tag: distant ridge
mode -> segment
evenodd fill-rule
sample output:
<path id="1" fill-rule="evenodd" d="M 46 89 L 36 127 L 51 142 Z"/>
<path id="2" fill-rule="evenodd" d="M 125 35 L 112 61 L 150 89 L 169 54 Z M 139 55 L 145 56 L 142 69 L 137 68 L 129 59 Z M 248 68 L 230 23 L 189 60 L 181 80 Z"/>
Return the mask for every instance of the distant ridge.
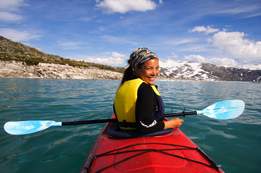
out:
<path id="1" fill-rule="evenodd" d="M 73 66 L 92 67 L 96 67 L 100 69 L 114 71 L 119 72 L 123 72 L 125 68 L 113 67 L 105 65 L 87 62 L 82 61 L 78 61 L 67 59 L 64 58 L 57 55 L 48 54 L 38 50 L 35 48 L 30 47 L 18 42 L 15 42 L 4 37 L 0 36 L 0 60 L 5 61 L 20 61 L 24 62 L 28 65 L 36 65 L 40 63 L 51 63 L 64 65 L 68 64 L 69 66 Z"/>
<path id="2" fill-rule="evenodd" d="M 160 63 L 160 76 L 164 77 L 168 77 L 180 79 L 204 80 L 211 81 L 245 81 L 260 82 L 261 80 L 261 69 L 257 70 L 254 70 L 250 69 L 247 65 L 245 68 L 241 67 L 242 68 L 236 67 L 230 67 L 218 66 L 213 64 L 205 63 L 199 63 L 186 61 L 182 61 L 166 60 L 168 61 L 161 60 Z M 255 65 L 253 69 L 256 69 L 261 68 L 261 65 Z"/>
<path id="3" fill-rule="evenodd" d="M 189 80 L 212 81 L 242 81 L 261 82 L 261 65 L 259 64 L 248 65 L 240 67 L 230 67 L 218 66 L 213 64 L 205 63 L 200 63 L 185 61 L 164 60 L 160 60 L 160 76 L 165 78 L 169 78 L 183 80 Z M 87 68 L 96 67 L 103 70 L 108 70 L 123 73 L 125 68 L 117 67 L 113 67 L 105 65 L 87 62 L 81 61 L 77 61 L 63 58 L 57 55 L 53 55 L 45 53 L 40 51 L 35 48 L 30 47 L 18 42 L 13 41 L 0 36 L 0 60 L 5 61 L 10 61 L 25 62 L 25 64 L 29 66 L 33 65 L 37 65 L 40 63 L 49 63 L 56 64 L 67 65 L 75 67 L 83 67 Z"/>

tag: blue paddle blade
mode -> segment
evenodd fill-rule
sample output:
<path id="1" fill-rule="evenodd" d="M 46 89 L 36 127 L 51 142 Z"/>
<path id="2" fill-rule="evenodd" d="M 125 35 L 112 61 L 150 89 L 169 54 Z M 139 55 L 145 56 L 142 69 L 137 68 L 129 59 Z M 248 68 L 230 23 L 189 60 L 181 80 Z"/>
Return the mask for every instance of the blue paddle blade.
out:
<path id="1" fill-rule="evenodd" d="M 206 108 L 200 111 L 197 111 L 197 114 L 201 114 L 211 118 L 218 119 L 232 119 L 237 117 L 241 115 L 243 112 L 245 108 L 245 103 L 241 100 L 227 100 L 225 101 L 221 101 L 209 106 Z"/>
<path id="2" fill-rule="evenodd" d="M 40 131 L 41 131 L 50 127 L 51 126 L 61 126 L 62 124 L 63 123 L 59 122 L 44 120 L 36 121 L 38 120 L 33 120 L 31 121 L 12 121 L 5 123 L 4 128 L 4 130 L 8 133 L 12 135 L 22 135 L 34 133 Z"/>

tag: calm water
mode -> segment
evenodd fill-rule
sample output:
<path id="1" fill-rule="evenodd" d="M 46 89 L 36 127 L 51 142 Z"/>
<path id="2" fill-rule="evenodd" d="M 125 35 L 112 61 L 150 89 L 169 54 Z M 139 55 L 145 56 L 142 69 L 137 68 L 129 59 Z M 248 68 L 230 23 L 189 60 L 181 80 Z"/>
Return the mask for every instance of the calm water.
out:
<path id="1" fill-rule="evenodd" d="M 187 111 L 201 110 L 210 105 L 216 102 L 229 99 L 240 99 L 246 102 L 246 107 L 245 111 L 239 118 L 232 120 L 215 120 L 202 116 L 189 116 L 184 118 L 185 122 L 180 129 L 184 132 L 216 162 L 226 172 L 249 172 L 261 172 L 261 84 L 246 83 L 238 82 L 192 82 L 170 81 L 157 81 L 162 96 L 166 107 L 166 113 L 170 113 L 172 107 L 174 112 L 182 112 L 185 106 Z M 115 94 L 120 81 L 100 80 L 62 80 L 40 79 L 0 79 L 0 123 L 2 127 L 5 122 L 16 120 L 54 120 L 59 122 L 63 121 L 86 120 L 100 118 L 109 118 L 112 112 L 112 105 Z M 59 172 L 78 172 L 83 164 L 97 136 L 105 124 L 80 125 L 79 126 L 51 127 L 44 131 L 29 135 L 17 136 L 13 136 L 6 133 L 1 126 L 0 131 L 0 172 L 9 173 L 36 173 L 46 172 L 50 173 Z"/>

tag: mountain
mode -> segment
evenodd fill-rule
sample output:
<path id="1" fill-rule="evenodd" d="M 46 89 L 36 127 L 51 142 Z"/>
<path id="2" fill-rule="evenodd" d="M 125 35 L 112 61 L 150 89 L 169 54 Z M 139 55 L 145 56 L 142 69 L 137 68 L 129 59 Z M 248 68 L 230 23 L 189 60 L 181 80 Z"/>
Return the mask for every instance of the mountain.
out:
<path id="1" fill-rule="evenodd" d="M 207 63 L 199 63 L 186 61 L 162 60 L 160 62 L 160 76 L 166 78 L 170 78 L 190 80 L 217 81 L 246 81 L 261 82 L 261 65 L 257 64 L 239 67 L 229 67 L 219 66 Z M 30 47 L 18 42 L 13 41 L 0 36 L 0 61 L 11 61 L 22 62 L 28 66 L 36 66 L 40 63 L 48 63 L 55 64 L 68 65 L 74 67 L 78 67 L 91 68 L 93 67 L 105 70 L 107 70 L 124 73 L 124 68 L 117 67 L 113 67 L 105 65 L 87 62 L 71 60 L 55 55 L 48 54 L 40 51 L 35 48 Z"/>
<path id="2" fill-rule="evenodd" d="M 215 81 L 219 80 L 224 81 L 247 81 L 260 82 L 261 80 L 261 65 L 254 65 L 250 67 L 250 66 L 234 67 L 230 67 L 218 66 L 213 64 L 205 63 L 200 63 L 185 61 L 164 60 L 160 60 L 160 76 L 170 78 L 182 79 L 193 80 L 200 80 Z"/>
<path id="3" fill-rule="evenodd" d="M 38 50 L 38 49 L 27 46 L 21 43 L 12 41 L 1 36 L 0 37 L 0 60 L 5 61 L 11 61 L 24 62 L 28 65 L 37 65 L 40 63 L 48 63 L 66 65 L 66 64 L 70 66 L 77 67 L 85 67 L 87 68 L 92 67 L 96 67 L 100 69 L 113 71 L 122 73 L 124 70 L 124 68 L 117 67 L 113 67 L 105 65 L 100 64 L 81 61 L 77 61 L 64 58 L 57 55 L 48 54 Z"/>

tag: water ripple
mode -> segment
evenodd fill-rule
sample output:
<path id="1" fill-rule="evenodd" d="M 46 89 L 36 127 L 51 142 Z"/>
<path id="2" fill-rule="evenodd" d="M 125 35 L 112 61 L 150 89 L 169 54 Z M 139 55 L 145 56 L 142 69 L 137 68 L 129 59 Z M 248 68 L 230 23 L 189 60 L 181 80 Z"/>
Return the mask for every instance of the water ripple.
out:
<path id="1" fill-rule="evenodd" d="M 171 81 L 157 81 L 166 109 L 166 113 L 175 112 L 190 111 L 201 110 L 210 105 L 219 101 L 233 99 L 240 99 L 246 102 L 246 108 L 244 113 L 236 119 L 230 120 L 214 120 L 207 117 L 194 115 L 182 117 L 185 121 L 180 128 L 187 135 L 213 159 L 216 163 L 221 165 L 226 172 L 260 172 L 259 156 L 261 155 L 261 148 L 259 144 L 261 143 L 261 94 L 261 87 L 257 84 L 242 82 L 193 82 Z M 1 83 L 0 90 L 0 123 L 3 125 L 6 121 L 25 120 L 53 120 L 59 122 L 67 121 L 109 118 L 113 110 L 112 108 L 114 97 L 120 81 L 100 80 L 64 80 L 42 79 L 0 79 Z M 41 132 L 33 134 L 21 136 L 11 136 L 5 133 L 3 129 L 0 130 L 0 168 L 1 172 L 79 172 L 80 169 L 94 142 L 104 125 L 105 124 L 91 124 L 78 126 L 51 127 Z"/>

